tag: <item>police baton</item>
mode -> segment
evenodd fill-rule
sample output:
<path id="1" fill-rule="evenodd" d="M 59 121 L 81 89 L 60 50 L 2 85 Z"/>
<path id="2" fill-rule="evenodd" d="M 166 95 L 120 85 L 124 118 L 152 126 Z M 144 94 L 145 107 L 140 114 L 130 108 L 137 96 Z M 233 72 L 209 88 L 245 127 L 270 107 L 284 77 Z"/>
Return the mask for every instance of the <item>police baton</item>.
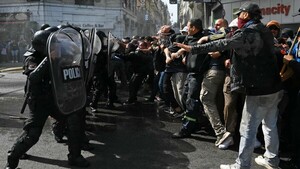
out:
<path id="1" fill-rule="evenodd" d="M 21 109 L 20 114 L 23 114 L 25 110 L 27 103 L 28 97 L 29 99 L 29 94 L 26 94 L 26 96 L 23 104 Z"/>

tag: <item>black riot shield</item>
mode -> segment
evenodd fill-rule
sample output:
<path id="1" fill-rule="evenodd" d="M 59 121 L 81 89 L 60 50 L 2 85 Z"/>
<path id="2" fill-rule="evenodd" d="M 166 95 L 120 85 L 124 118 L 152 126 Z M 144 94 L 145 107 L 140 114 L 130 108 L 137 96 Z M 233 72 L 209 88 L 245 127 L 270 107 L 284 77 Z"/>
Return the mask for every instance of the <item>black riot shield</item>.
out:
<path id="1" fill-rule="evenodd" d="M 89 39 L 82 31 L 83 43 L 84 51 L 83 56 L 84 54 L 83 58 L 85 61 L 90 59 L 92 52 L 92 47 Z"/>
<path id="2" fill-rule="evenodd" d="M 89 38 L 91 46 L 91 53 L 90 57 L 88 61 L 88 68 L 86 82 L 86 84 L 88 87 L 91 82 L 94 72 L 97 60 L 97 54 L 101 51 L 102 45 L 100 38 L 98 37 L 96 33 L 96 29 L 94 27 L 89 33 Z"/>
<path id="3" fill-rule="evenodd" d="M 82 37 L 80 33 L 71 27 L 67 27 L 52 33 L 48 39 L 47 43 L 47 47 L 50 63 L 50 68 L 52 76 L 52 80 L 53 92 L 56 104 L 60 113 L 65 114 L 69 114 L 76 111 L 81 109 L 85 106 L 86 100 L 86 93 L 84 80 L 83 73 L 83 50 L 84 50 Z"/>
<path id="4" fill-rule="evenodd" d="M 88 76 L 89 70 L 88 71 L 89 67 L 89 61 L 92 54 L 92 50 L 91 43 L 90 44 L 89 36 L 90 36 L 88 32 L 86 32 L 80 31 L 81 35 L 82 33 L 83 41 L 83 49 L 84 47 L 83 52 L 84 50 L 83 54 L 84 70 L 84 76 L 85 82 Z"/>

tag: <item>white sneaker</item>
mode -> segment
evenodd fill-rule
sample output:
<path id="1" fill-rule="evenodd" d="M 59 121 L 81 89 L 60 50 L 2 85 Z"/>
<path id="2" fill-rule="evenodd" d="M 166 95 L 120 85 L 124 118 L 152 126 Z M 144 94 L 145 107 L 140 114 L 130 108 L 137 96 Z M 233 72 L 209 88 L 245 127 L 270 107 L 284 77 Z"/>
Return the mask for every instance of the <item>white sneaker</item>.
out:
<path id="1" fill-rule="evenodd" d="M 262 146 L 261 142 L 257 139 L 255 140 L 255 144 L 254 148 L 257 149 L 255 148 L 260 148 Z"/>
<path id="2" fill-rule="evenodd" d="M 218 148 L 222 150 L 224 150 L 228 148 L 230 146 L 234 144 L 234 141 L 232 136 L 228 137 L 225 141 L 222 142 L 224 143 L 219 144 Z"/>
<path id="3" fill-rule="evenodd" d="M 221 164 L 220 167 L 220 169 L 239 169 L 239 167 L 235 164 Z"/>
<path id="4" fill-rule="evenodd" d="M 222 143 L 229 137 L 231 136 L 231 133 L 230 132 L 226 132 L 221 136 L 217 136 L 217 141 L 215 142 L 215 146 L 217 146 L 217 147 Z"/>
<path id="5" fill-rule="evenodd" d="M 267 169 L 278 169 L 278 167 L 274 166 L 273 166 L 267 162 L 263 156 L 259 156 L 255 158 L 255 162 L 259 165 L 265 167 Z"/>

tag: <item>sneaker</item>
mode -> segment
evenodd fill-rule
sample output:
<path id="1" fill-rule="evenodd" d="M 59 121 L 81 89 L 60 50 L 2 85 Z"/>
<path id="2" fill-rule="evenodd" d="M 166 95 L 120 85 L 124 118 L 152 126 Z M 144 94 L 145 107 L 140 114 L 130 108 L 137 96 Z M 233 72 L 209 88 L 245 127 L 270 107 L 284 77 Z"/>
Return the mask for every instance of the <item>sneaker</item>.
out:
<path id="1" fill-rule="evenodd" d="M 6 163 L 5 169 L 16 169 L 19 163 L 19 159 L 12 156 L 10 152 L 8 155 L 7 161 L 7 165 Z"/>
<path id="2" fill-rule="evenodd" d="M 191 133 L 190 133 L 183 129 L 180 130 L 180 131 L 173 134 L 172 137 L 172 138 L 177 139 L 186 138 L 191 137 Z"/>
<path id="3" fill-rule="evenodd" d="M 172 115 L 176 113 L 174 111 L 171 107 L 165 110 L 163 111 L 166 113 Z"/>
<path id="4" fill-rule="evenodd" d="M 236 164 L 221 164 L 220 167 L 220 169 L 240 169 L 240 167 Z"/>
<path id="5" fill-rule="evenodd" d="M 183 113 L 176 113 L 172 115 L 174 119 L 175 117 L 176 119 L 179 118 L 183 118 L 185 114 L 185 112 L 181 112 Z"/>
<path id="6" fill-rule="evenodd" d="M 259 156 L 255 158 L 255 162 L 259 165 L 265 167 L 267 169 L 278 169 L 278 167 L 277 166 L 273 166 L 267 162 L 265 158 L 263 156 Z"/>
<path id="7" fill-rule="evenodd" d="M 234 141 L 232 136 L 231 136 L 227 138 L 223 143 L 219 144 L 218 148 L 222 150 L 224 150 L 228 148 L 230 146 L 234 144 Z"/>
<path id="8" fill-rule="evenodd" d="M 230 136 L 231 136 L 231 133 L 229 132 L 225 132 L 223 135 L 217 136 L 217 139 L 215 143 L 215 146 L 218 146 L 222 143 Z"/>

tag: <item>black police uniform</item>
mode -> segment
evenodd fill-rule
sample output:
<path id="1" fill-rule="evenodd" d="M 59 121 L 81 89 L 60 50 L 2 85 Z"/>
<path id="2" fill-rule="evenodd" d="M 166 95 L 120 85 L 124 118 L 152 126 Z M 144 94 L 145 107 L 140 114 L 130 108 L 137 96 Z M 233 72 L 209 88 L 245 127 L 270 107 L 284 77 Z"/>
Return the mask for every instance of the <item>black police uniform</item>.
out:
<path id="1" fill-rule="evenodd" d="M 75 112 L 66 116 L 58 113 L 59 111 L 55 105 L 51 87 L 51 75 L 49 67 L 49 62 L 45 57 L 45 47 L 47 39 L 51 32 L 38 32 L 36 36 L 35 35 L 32 44 L 35 51 L 32 53 L 25 59 L 24 74 L 28 76 L 27 91 L 28 98 L 27 102 L 30 110 L 29 117 L 26 121 L 23 130 L 24 130 L 20 137 L 18 138 L 8 154 L 6 169 L 15 169 L 18 165 L 20 157 L 28 151 L 31 147 L 37 143 L 42 132 L 45 123 L 49 115 L 59 120 L 63 120 L 65 117 L 69 129 L 68 150 L 69 150 L 68 159 L 69 164 L 81 167 L 85 167 L 89 166 L 89 162 L 84 159 L 81 155 L 81 149 L 80 149 L 82 134 L 82 127 L 78 124 L 81 124 L 80 116 L 80 112 Z M 41 46 L 44 45 L 44 48 Z"/>
<path id="2" fill-rule="evenodd" d="M 109 73 L 107 69 L 108 62 L 108 51 L 107 46 L 108 45 L 103 45 L 102 48 L 100 52 L 97 55 L 97 60 L 94 72 L 93 83 L 93 90 L 90 92 L 92 93 L 90 106 L 91 106 L 92 111 L 96 111 L 98 104 L 99 99 L 101 95 L 101 93 L 107 94 L 108 92 L 108 98 L 107 107 L 110 107 L 108 108 L 114 107 L 113 103 L 118 102 L 118 98 L 116 94 L 117 86 L 113 75 L 109 75 Z M 97 36 L 101 39 L 102 43 L 103 44 L 105 43 L 103 39 L 107 37 L 106 36 L 103 31 L 97 31 Z"/>
<path id="3" fill-rule="evenodd" d="M 129 84 L 129 99 L 127 100 L 127 104 L 131 104 L 137 101 L 137 95 L 138 91 L 140 88 L 144 79 L 149 75 L 152 70 L 153 73 L 153 65 L 152 67 L 153 60 L 152 62 L 153 59 L 150 53 L 146 53 L 141 51 L 134 51 L 136 52 L 131 52 L 127 57 L 126 59 L 130 62 L 132 63 L 133 71 Z"/>

